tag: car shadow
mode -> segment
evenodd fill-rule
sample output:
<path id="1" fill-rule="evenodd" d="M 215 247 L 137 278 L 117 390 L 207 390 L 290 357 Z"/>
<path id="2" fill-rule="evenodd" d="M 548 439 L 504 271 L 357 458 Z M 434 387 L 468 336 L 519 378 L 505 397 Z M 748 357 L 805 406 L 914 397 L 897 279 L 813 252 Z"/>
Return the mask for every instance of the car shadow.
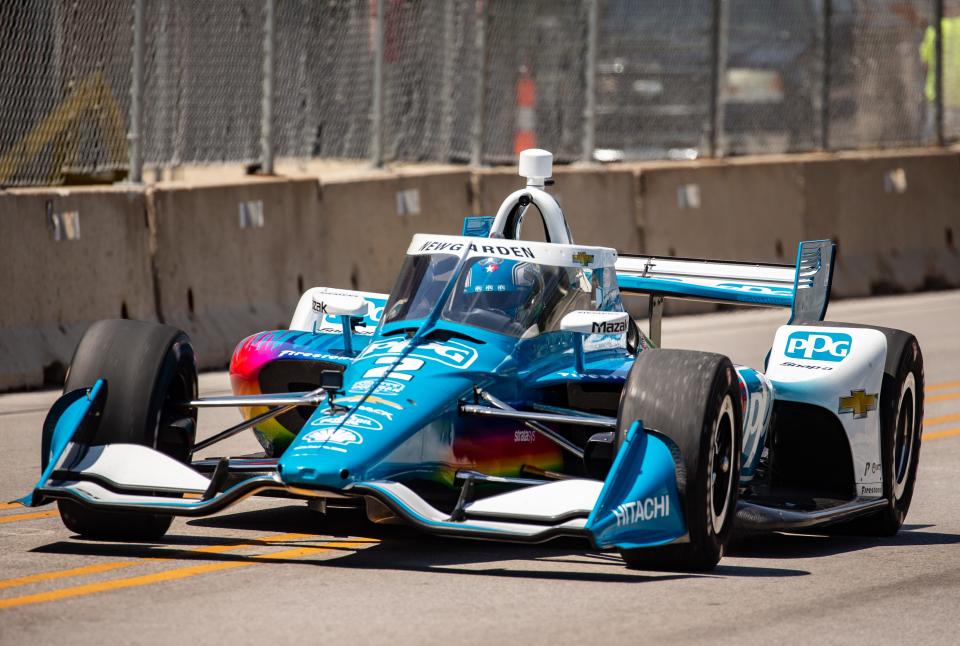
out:
<path id="1" fill-rule="evenodd" d="M 110 541 L 76 540 L 58 542 L 35 548 L 36 552 L 132 559 L 162 558 L 175 560 L 274 563 L 367 570 L 387 570 L 432 573 L 436 574 L 592 582 L 642 583 L 693 578 L 760 577 L 790 577 L 810 574 L 805 570 L 723 563 L 710 573 L 628 570 L 616 551 L 596 551 L 582 539 L 561 539 L 534 545 L 472 541 L 426 535 L 411 527 L 373 524 L 358 510 L 332 510 L 327 514 L 320 514 L 298 505 L 226 514 L 187 521 L 188 526 L 209 529 L 261 531 L 316 535 L 318 540 L 291 539 L 266 541 L 256 538 L 177 534 L 176 528 L 161 541 L 148 543 L 118 543 Z M 343 552 L 335 558 L 323 557 L 274 558 L 222 552 L 218 553 L 195 551 L 195 547 L 209 545 L 249 545 L 276 548 L 314 546 Z M 376 543 L 363 549 L 348 547 L 326 547 L 326 542 L 367 540 Z"/>
<path id="2" fill-rule="evenodd" d="M 838 533 L 776 533 L 736 538 L 726 555 L 735 557 L 764 559 L 793 559 L 825 557 L 879 547 L 886 547 L 960 544 L 960 535 L 931 531 L 927 531 L 934 525 L 917 525 L 905 524 L 895 536 L 885 537 L 875 537 Z"/>

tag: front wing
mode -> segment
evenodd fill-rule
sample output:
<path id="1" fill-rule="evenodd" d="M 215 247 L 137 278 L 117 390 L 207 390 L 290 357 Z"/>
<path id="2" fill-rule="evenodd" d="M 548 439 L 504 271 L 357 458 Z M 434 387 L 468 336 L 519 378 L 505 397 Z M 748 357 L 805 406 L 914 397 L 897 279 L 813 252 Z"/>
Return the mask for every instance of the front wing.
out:
<path id="1" fill-rule="evenodd" d="M 562 535 L 586 538 L 597 548 L 651 546 L 686 540 L 686 528 L 677 484 L 682 475 L 677 448 L 654 431 L 645 431 L 639 421 L 635 423 L 606 480 L 572 479 L 532 484 L 498 495 L 473 500 L 463 494 L 453 514 L 436 509 L 405 484 L 388 480 L 358 481 L 338 490 L 306 489 L 285 483 L 278 472 L 252 476 L 220 491 L 215 474 L 211 479 L 170 457 L 147 447 L 129 444 L 87 445 L 74 440 L 77 432 L 105 394 L 99 383 L 91 389 L 64 395 L 65 405 L 54 407 L 44 429 L 50 448 L 48 464 L 32 492 L 19 502 L 33 507 L 58 499 L 68 499 L 99 510 L 156 513 L 197 517 L 215 513 L 249 496 L 266 491 L 282 491 L 305 498 L 356 497 L 372 499 L 399 518 L 432 534 L 517 542 L 542 542 Z"/>

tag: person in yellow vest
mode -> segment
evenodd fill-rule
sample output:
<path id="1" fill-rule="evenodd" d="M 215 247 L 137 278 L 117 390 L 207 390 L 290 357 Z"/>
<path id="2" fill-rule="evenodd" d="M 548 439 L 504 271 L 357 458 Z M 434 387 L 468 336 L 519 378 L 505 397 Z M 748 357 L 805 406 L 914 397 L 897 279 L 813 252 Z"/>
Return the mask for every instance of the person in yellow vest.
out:
<path id="1" fill-rule="evenodd" d="M 960 137 L 960 8 L 952 7 L 944 9 L 944 16 L 941 23 L 943 42 L 943 64 L 944 72 L 942 82 L 944 121 L 944 131 L 946 136 Z M 924 92 L 926 100 L 926 118 L 924 130 L 925 139 L 933 139 L 936 131 L 935 115 L 937 62 L 936 57 L 936 30 L 932 24 L 926 30 L 920 49 L 921 58 L 926 67 L 926 80 Z"/>

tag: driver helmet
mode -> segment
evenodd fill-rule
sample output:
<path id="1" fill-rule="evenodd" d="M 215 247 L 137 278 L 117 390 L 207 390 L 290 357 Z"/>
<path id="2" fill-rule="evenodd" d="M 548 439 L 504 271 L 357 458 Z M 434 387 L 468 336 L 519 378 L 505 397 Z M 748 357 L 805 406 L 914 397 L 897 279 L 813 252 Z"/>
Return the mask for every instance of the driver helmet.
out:
<path id="1" fill-rule="evenodd" d="M 535 264 L 493 257 L 479 259 L 471 268 L 463 289 L 464 295 L 473 298 L 476 307 L 498 311 L 516 320 L 520 311 L 524 308 L 530 306 L 538 286 L 542 284 L 539 267 Z"/>

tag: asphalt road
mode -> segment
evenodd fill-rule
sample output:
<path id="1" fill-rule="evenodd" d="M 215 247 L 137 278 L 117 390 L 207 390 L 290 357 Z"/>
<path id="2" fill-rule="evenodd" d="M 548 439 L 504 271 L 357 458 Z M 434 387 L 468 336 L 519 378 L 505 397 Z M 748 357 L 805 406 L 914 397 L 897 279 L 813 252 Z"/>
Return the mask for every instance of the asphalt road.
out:
<path id="1" fill-rule="evenodd" d="M 54 506 L 32 509 L 0 504 L 0 644 L 166 644 L 177 640 L 197 644 L 250 643 L 412 644 L 707 643 L 754 644 L 787 643 L 955 644 L 960 598 L 960 490 L 956 484 L 960 461 L 960 291 L 836 303 L 827 318 L 910 329 L 919 339 L 925 355 L 928 390 L 919 480 L 907 524 L 897 537 L 885 539 L 776 534 L 738 547 L 709 575 L 628 571 L 615 553 L 597 553 L 574 540 L 534 547 L 433 539 L 407 529 L 374 526 L 352 511 L 332 511 L 326 517 L 299 503 L 254 499 L 208 519 L 176 520 L 164 544 L 123 544 L 79 540 L 63 527 Z M 668 319 L 664 322 L 664 345 L 719 350 L 744 364 L 759 366 L 782 313 L 757 311 Z M 56 392 L 0 395 L 0 501 L 24 495 L 38 476 L 40 426 Z M 201 436 L 237 419 L 235 411 L 202 412 Z M 207 394 L 227 391 L 226 375 L 202 375 L 201 388 Z M 257 448 L 246 434 L 210 451 L 236 453 Z"/>

